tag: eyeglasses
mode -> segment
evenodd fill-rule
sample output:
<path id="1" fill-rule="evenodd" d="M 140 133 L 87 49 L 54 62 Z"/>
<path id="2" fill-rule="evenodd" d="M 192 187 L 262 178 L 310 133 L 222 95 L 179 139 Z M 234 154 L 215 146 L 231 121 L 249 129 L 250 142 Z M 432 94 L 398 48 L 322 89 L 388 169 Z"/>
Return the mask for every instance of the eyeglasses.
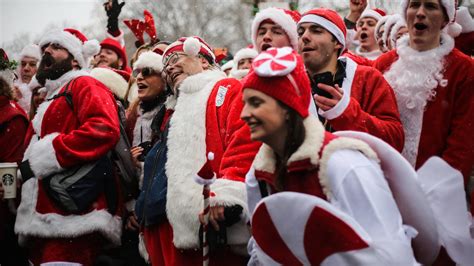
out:
<path id="1" fill-rule="evenodd" d="M 140 73 L 141 73 L 143 77 L 148 77 L 154 74 L 158 74 L 160 73 L 156 71 L 152 68 L 150 67 L 146 67 L 144 68 L 138 68 L 133 70 L 132 74 L 135 79 Z"/>
<path id="2" fill-rule="evenodd" d="M 172 53 L 172 54 L 166 57 L 165 58 L 163 64 L 164 62 L 164 69 L 166 69 L 169 65 L 173 65 L 177 63 L 181 57 L 188 55 L 184 53 Z"/>

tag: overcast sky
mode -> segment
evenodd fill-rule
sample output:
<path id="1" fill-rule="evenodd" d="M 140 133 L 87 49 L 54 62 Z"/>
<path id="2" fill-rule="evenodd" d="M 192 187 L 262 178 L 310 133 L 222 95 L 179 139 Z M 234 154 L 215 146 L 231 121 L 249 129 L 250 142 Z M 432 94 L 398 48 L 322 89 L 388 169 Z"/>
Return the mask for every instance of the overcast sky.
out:
<path id="1" fill-rule="evenodd" d="M 91 17 L 92 10 L 97 2 L 103 2 L 103 0 L 0 0 L 0 44 L 8 42 L 22 33 L 26 32 L 31 33 L 33 37 L 38 33 L 42 33 L 51 22 L 61 26 L 65 20 L 69 26 L 78 26 L 87 25 Z"/>

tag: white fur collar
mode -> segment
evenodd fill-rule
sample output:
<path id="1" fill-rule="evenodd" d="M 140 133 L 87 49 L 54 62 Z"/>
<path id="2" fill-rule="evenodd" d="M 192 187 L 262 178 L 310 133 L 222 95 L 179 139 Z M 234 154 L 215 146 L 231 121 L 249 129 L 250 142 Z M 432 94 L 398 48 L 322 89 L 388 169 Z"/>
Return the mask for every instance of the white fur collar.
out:
<path id="1" fill-rule="evenodd" d="M 361 46 L 359 46 L 355 49 L 355 53 L 358 55 L 368 59 L 373 60 L 377 59 L 382 53 L 380 50 L 376 50 L 369 52 L 362 52 L 361 50 Z"/>
<path id="2" fill-rule="evenodd" d="M 47 80 L 45 86 L 45 90 L 47 93 L 45 99 L 49 99 L 59 93 L 61 89 L 66 83 L 75 78 L 81 76 L 90 76 L 88 72 L 83 70 L 77 70 L 73 71 L 69 71 L 56 80 Z M 41 137 L 41 127 L 43 118 L 46 111 L 50 105 L 54 101 L 50 100 L 46 100 L 38 106 L 36 115 L 32 121 L 32 125 L 37 135 Z"/>
<path id="3" fill-rule="evenodd" d="M 49 98 L 55 95 L 62 86 L 71 80 L 77 77 L 82 76 L 90 76 L 89 72 L 88 72 L 84 70 L 72 70 L 62 75 L 62 76 L 55 80 L 46 80 L 45 86 L 45 90 L 47 93 L 46 98 Z"/>
<path id="4" fill-rule="evenodd" d="M 217 81 L 226 77 L 225 73 L 220 70 L 207 70 L 200 73 L 191 76 L 185 79 L 182 83 L 178 88 L 178 90 L 182 93 L 193 93 L 199 91 L 204 88 L 207 84 L 212 83 L 213 84 Z"/>
<path id="5" fill-rule="evenodd" d="M 293 162 L 300 161 L 306 159 L 310 159 L 311 164 L 318 165 L 319 161 L 319 150 L 321 149 L 324 139 L 325 131 L 323 127 L 316 117 L 310 115 L 304 120 L 305 134 L 305 138 L 301 146 L 290 157 L 288 161 L 288 165 Z M 256 156 L 254 161 L 253 166 L 257 171 L 262 171 L 274 174 L 276 162 L 274 151 L 267 145 L 263 144 Z"/>

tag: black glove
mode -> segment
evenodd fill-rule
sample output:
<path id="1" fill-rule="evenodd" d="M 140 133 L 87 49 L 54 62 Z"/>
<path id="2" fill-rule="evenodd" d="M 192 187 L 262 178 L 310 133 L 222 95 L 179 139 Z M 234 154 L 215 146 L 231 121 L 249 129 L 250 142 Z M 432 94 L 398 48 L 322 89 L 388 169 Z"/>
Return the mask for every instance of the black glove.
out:
<path id="1" fill-rule="evenodd" d="M 112 3 L 110 7 L 108 2 L 104 4 L 104 8 L 108 17 L 107 26 L 107 28 L 108 32 L 114 36 L 118 36 L 120 33 L 118 26 L 118 18 L 121 12 L 122 7 L 126 4 L 123 2 L 119 4 L 117 0 L 112 0 Z"/>
<path id="2" fill-rule="evenodd" d="M 27 181 L 29 179 L 35 176 L 35 175 L 33 172 L 29 163 L 29 160 L 27 160 L 20 163 L 19 168 L 20 171 L 22 176 L 23 183 Z"/>

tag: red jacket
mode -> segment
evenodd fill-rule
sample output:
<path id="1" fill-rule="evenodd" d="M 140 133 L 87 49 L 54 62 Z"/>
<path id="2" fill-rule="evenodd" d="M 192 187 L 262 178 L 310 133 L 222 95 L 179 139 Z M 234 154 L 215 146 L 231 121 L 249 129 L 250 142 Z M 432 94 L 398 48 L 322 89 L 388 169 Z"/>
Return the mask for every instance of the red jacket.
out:
<path id="1" fill-rule="evenodd" d="M 45 192 L 41 178 L 68 168 L 99 159 L 107 153 L 116 143 L 119 137 L 119 126 L 116 103 L 111 92 L 103 84 L 91 77 L 85 71 L 70 71 L 57 80 L 46 82 L 47 95 L 45 99 L 50 99 L 55 95 L 60 95 L 64 90 L 65 84 L 74 79 L 70 84 L 69 91 L 72 96 L 72 108 L 67 102 L 65 97 L 59 97 L 53 100 L 48 100 L 41 104 L 33 121 L 31 130 L 34 134 L 25 153 L 24 160 L 29 160 L 31 167 L 36 178 L 32 178 L 23 184 L 22 201 L 18 210 L 16 226 L 16 232 L 21 235 L 52 238 L 73 237 L 98 232 L 115 244 L 120 243 L 121 229 L 121 217 L 111 215 L 107 210 L 106 195 L 102 194 L 86 213 L 79 215 L 72 215 L 59 208 Z"/>

